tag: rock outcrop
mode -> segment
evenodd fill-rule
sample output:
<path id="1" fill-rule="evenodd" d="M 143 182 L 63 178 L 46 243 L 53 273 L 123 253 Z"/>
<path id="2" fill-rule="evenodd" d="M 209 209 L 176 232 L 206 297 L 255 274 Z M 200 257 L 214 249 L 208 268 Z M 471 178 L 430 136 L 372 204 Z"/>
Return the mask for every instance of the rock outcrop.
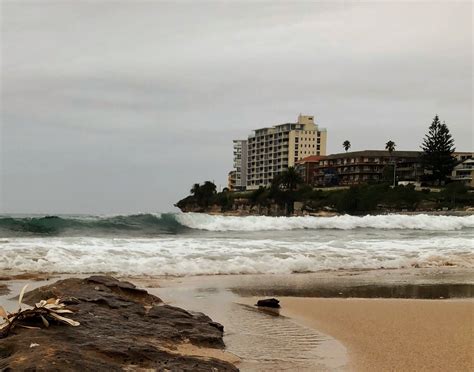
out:
<path id="1" fill-rule="evenodd" d="M 66 279 L 47 286 L 41 287 L 25 294 L 23 302 L 31 305 L 43 299 L 59 298 L 75 313 L 67 315 L 72 319 L 81 322 L 80 326 L 72 327 L 61 324 L 51 324 L 47 329 L 40 323 L 27 325 L 41 327 L 41 329 L 28 329 L 16 327 L 9 336 L 0 340 L 0 370 L 42 370 L 65 371 L 82 370 L 107 371 L 141 370 L 176 371 L 238 371 L 234 365 L 226 361 L 213 357 L 209 357 L 209 353 L 196 353 L 195 350 L 209 350 L 224 354 L 223 327 L 202 313 L 192 313 L 182 309 L 164 304 L 159 298 L 127 282 L 123 282 L 107 276 L 93 276 L 86 279 Z M 194 353 L 183 353 L 186 348 Z M 182 348 L 183 344 L 191 347 Z"/>

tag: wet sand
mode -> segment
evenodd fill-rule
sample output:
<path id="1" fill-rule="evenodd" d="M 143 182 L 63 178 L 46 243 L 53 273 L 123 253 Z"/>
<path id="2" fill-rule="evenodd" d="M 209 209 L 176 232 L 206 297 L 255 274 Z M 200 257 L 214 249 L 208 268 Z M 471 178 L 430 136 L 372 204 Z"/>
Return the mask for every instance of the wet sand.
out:
<path id="1" fill-rule="evenodd" d="M 298 365 L 298 370 L 415 371 L 465 371 L 473 369 L 474 341 L 474 301 L 472 297 L 473 271 L 453 268 L 438 269 L 408 270 L 351 271 L 290 275 L 213 276 L 168 279 L 161 282 L 162 288 L 157 289 L 157 294 L 178 305 L 186 304 L 188 308 L 211 313 L 226 326 L 230 326 L 228 318 L 234 318 L 234 323 L 252 322 L 248 327 L 256 334 L 261 327 L 271 335 L 275 335 L 279 340 L 266 339 L 267 345 L 262 342 L 262 338 L 254 335 L 253 354 L 246 354 L 240 346 L 249 340 L 232 338 L 225 340 L 230 349 L 242 358 L 242 363 L 238 366 L 243 370 L 291 370 L 291 353 L 298 359 L 316 363 L 314 369 L 308 364 Z M 277 317 L 273 316 L 261 323 L 265 312 L 259 311 L 253 306 L 259 298 L 275 296 L 281 300 L 282 307 L 279 313 L 285 321 L 281 324 L 276 321 Z M 322 338 L 332 342 L 316 342 L 318 335 L 303 347 L 297 342 L 308 337 L 298 326 L 310 327 Z M 231 308 L 235 303 L 245 305 L 254 310 L 255 318 L 245 318 Z M 263 357 L 266 353 L 267 364 L 263 367 L 258 364 L 259 354 Z M 279 342 L 282 339 L 292 351 L 286 352 Z M 244 332 L 231 326 L 231 332 Z M 372 298 L 349 298 L 352 296 L 367 296 Z M 403 298 L 379 298 L 392 296 Z M 318 296 L 329 298 L 303 297 Z M 277 351 L 277 357 L 272 351 Z"/>
<path id="2" fill-rule="evenodd" d="M 473 370 L 474 341 L 473 330 L 474 314 L 473 285 L 473 270 L 446 267 L 433 269 L 381 270 L 364 271 L 352 270 L 284 275 L 232 275 L 185 277 L 131 277 L 125 278 L 162 298 L 165 302 L 191 310 L 203 312 L 224 325 L 226 349 L 238 359 L 238 367 L 243 371 L 273 370 L 278 371 L 340 371 L 344 370 L 375 371 L 395 370 L 400 371 L 458 371 Z M 0 282 L 8 286 L 12 293 L 0 297 L 0 302 L 9 307 L 15 306 L 15 301 L 8 301 L 27 281 L 33 287 L 52 282 L 33 282 L 21 277 Z M 280 312 L 262 311 L 253 306 L 258 298 L 276 296 L 283 303 Z"/>
<path id="3" fill-rule="evenodd" d="M 360 371 L 379 371 L 386 370 L 409 371 L 466 371 L 474 369 L 473 359 L 474 351 L 474 301 L 470 300 L 363 299 L 327 299 L 284 297 L 280 299 L 282 303 L 282 313 L 307 325 L 331 335 L 343 343 L 349 349 L 350 369 Z"/>
<path id="4" fill-rule="evenodd" d="M 225 330 L 224 339 L 226 346 L 226 351 L 236 356 L 239 361 L 236 366 L 242 371 L 266 371 L 270 370 L 279 371 L 344 371 L 348 361 L 347 350 L 338 340 L 318 330 L 287 317 L 271 311 L 262 311 L 253 306 L 253 303 L 246 304 L 243 298 L 234 293 L 225 286 L 221 286 L 224 282 L 215 277 L 203 277 L 183 278 L 167 280 L 143 279 L 135 279 L 134 282 L 142 284 L 149 292 L 158 296 L 167 303 L 194 311 L 204 312 L 214 320 L 224 325 Z"/>

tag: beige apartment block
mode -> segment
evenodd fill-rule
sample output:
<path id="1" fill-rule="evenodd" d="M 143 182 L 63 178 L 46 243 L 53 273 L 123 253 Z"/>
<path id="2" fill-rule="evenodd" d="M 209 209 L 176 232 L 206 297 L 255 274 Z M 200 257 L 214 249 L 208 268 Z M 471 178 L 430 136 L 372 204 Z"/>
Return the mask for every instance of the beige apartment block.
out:
<path id="1" fill-rule="evenodd" d="M 314 116 L 299 115 L 296 123 L 287 123 L 274 126 L 256 129 L 253 135 L 249 136 L 247 143 L 248 148 L 247 183 L 247 190 L 257 189 L 261 186 L 265 187 L 269 187 L 274 177 L 287 169 L 294 166 L 296 162 L 306 157 L 313 155 L 326 155 L 327 132 L 326 129 L 320 129 L 314 121 Z"/>

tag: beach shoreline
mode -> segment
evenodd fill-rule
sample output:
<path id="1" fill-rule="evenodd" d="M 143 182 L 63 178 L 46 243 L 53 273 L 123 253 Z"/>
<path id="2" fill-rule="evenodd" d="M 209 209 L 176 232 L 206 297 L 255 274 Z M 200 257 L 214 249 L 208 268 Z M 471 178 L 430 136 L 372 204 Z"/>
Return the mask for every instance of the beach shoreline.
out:
<path id="1" fill-rule="evenodd" d="M 119 276 L 163 299 L 166 303 L 193 311 L 204 312 L 214 320 L 224 325 L 226 350 L 238 360 L 237 367 L 244 371 L 272 370 L 292 370 L 296 365 L 300 371 L 321 370 L 457 370 L 468 370 L 472 365 L 473 342 L 472 338 L 474 306 L 472 291 L 473 285 L 473 270 L 451 267 L 427 269 L 343 270 L 301 274 L 275 275 L 214 275 L 179 277 Z M 2 275 L 0 283 L 9 288 L 11 293 L 0 297 L 0 305 L 9 305 L 7 299 L 16 295 L 19 288 L 26 283 L 36 287 L 67 277 L 89 276 L 62 274 L 53 275 L 37 274 Z M 282 307 L 277 314 L 257 309 L 254 305 L 258 298 L 277 297 L 281 302 Z M 428 292 L 430 299 L 419 299 Z M 393 289 L 408 287 L 412 289 L 399 291 Z M 425 292 L 421 288 L 430 288 Z"/>
<path id="2" fill-rule="evenodd" d="M 259 311 L 254 305 L 258 299 L 266 297 L 277 297 L 281 302 L 280 316 L 303 327 L 308 327 L 327 337 L 328 342 L 315 345 L 318 352 L 311 356 L 317 364 L 317 370 L 345 370 L 368 371 L 393 370 L 468 370 L 472 368 L 474 299 L 472 295 L 473 281 L 473 270 L 447 267 L 432 269 L 376 270 L 351 270 L 285 275 L 227 275 L 162 279 L 156 293 L 171 303 L 198 310 L 204 310 L 226 326 L 228 315 L 239 317 L 232 312 L 232 305 L 247 306 L 262 316 L 267 316 L 266 312 Z M 420 290 L 402 291 L 404 298 L 387 297 L 386 287 L 397 288 L 397 286 L 409 286 L 413 289 L 428 287 L 433 296 L 429 299 L 419 299 Z M 284 334 L 279 333 L 275 323 L 275 328 L 262 327 L 286 339 L 288 344 L 297 347 L 298 336 L 293 329 Z M 260 370 L 255 367 L 258 356 L 253 355 L 253 360 L 244 357 L 239 367 L 243 370 Z M 465 290 L 462 296 L 446 298 L 446 288 L 462 285 Z M 279 370 L 292 370 L 280 360 L 265 367 Z M 316 297 L 331 289 L 330 293 L 342 289 L 338 299 L 334 296 Z M 135 279 L 149 287 L 154 287 L 154 279 Z M 374 290 L 359 292 L 353 289 L 362 287 Z M 311 366 L 300 365 L 299 370 L 311 370 Z M 230 352 L 240 351 L 230 342 Z M 282 351 L 281 359 L 291 358 Z M 258 320 L 252 326 L 257 328 L 261 325 Z M 360 294 L 359 298 L 350 296 L 355 293 Z M 363 297 L 367 293 L 371 294 L 370 298 Z M 261 350 L 262 356 L 269 350 Z M 445 296 L 435 296 L 442 292 Z"/>

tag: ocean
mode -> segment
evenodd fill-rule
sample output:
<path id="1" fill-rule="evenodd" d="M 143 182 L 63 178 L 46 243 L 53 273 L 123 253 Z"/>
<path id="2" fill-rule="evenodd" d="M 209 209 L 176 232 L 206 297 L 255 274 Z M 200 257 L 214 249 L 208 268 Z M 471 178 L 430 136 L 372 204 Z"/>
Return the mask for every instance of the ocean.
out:
<path id="1" fill-rule="evenodd" d="M 327 270 L 457 266 L 464 268 L 474 268 L 474 216 L 397 215 L 314 217 L 269 217 L 259 216 L 235 217 L 188 213 L 159 213 L 115 216 L 0 216 L 0 270 L 58 273 L 112 273 L 122 275 L 173 275 L 180 276 L 214 274 L 281 274 L 311 272 Z"/>

